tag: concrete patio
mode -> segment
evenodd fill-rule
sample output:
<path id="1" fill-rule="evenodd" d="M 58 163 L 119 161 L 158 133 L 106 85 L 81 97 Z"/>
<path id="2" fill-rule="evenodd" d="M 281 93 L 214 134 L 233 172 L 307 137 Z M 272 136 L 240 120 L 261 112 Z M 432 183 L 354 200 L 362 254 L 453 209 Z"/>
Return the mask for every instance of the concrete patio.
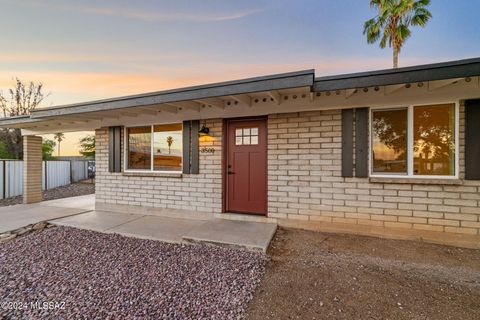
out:
<path id="1" fill-rule="evenodd" d="M 223 220 L 221 219 L 201 220 L 181 219 L 159 216 L 99 211 L 92 211 L 81 214 L 48 221 L 55 225 L 72 227 L 97 231 L 107 233 L 114 233 L 137 238 L 156 240 L 172 243 L 199 242 L 265 252 L 276 231 L 277 225 L 272 223 L 265 223 Z"/>
<path id="2" fill-rule="evenodd" d="M 94 210 L 95 196 L 89 195 L 42 202 L 37 204 L 19 205 L 0 208 L 0 216 L 2 220 L 0 227 L 0 234 L 40 222 L 45 221 L 58 226 L 66 226 L 108 233 L 114 233 L 132 237 L 155 240 L 172 243 L 199 242 L 266 252 L 267 248 L 277 229 L 277 225 L 273 223 L 264 223 L 216 219 L 202 220 L 182 219 L 160 216 L 114 212 L 100 211 Z"/>
<path id="3" fill-rule="evenodd" d="M 24 204 L 12 206 L 0 207 L 0 233 L 8 232 L 14 230 L 24 227 L 28 225 L 63 217 L 74 215 L 90 211 L 94 209 L 95 195 L 82 196 L 48 201 L 41 202 L 37 204 Z"/>

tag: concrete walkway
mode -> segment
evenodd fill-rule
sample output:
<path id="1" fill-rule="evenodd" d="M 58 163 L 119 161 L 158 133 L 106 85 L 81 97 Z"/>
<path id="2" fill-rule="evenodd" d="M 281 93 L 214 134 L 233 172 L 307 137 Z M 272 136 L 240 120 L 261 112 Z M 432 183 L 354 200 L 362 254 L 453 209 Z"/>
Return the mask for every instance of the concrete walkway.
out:
<path id="1" fill-rule="evenodd" d="M 48 221 L 54 225 L 74 227 L 108 233 L 114 233 L 139 238 L 157 240 L 173 243 L 194 242 L 200 242 L 266 252 L 268 246 L 276 231 L 277 225 L 270 223 L 264 223 L 222 220 L 218 219 L 206 220 L 178 219 L 158 216 L 99 211 L 93 211 L 82 214 Z"/>
<path id="2" fill-rule="evenodd" d="M 95 199 L 95 195 L 85 195 L 87 196 L 82 196 L 42 202 L 37 204 L 7 206 L 5 207 L 0 207 L 0 233 L 11 231 L 33 224 L 44 221 L 79 214 L 93 210 Z"/>
<path id="3" fill-rule="evenodd" d="M 244 248 L 252 250 L 266 251 L 271 240 L 276 231 L 277 225 L 272 223 L 266 223 L 225 220 L 221 219 L 201 220 L 183 219 L 160 216 L 98 211 L 94 211 L 95 201 L 95 195 L 87 195 L 41 202 L 37 204 L 19 205 L 0 208 L 0 233 L 12 231 L 40 222 L 47 221 L 55 225 L 73 227 L 109 233 L 115 233 L 133 237 L 156 240 L 173 243 L 198 242 Z"/>

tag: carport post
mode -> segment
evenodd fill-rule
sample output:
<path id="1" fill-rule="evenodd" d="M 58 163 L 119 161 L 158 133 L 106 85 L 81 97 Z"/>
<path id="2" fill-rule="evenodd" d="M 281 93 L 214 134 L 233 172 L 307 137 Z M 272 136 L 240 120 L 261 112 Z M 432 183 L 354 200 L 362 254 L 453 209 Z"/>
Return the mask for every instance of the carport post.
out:
<path id="1" fill-rule="evenodd" d="M 23 197 L 23 203 L 26 204 L 40 202 L 42 201 L 42 137 L 38 136 L 27 135 L 23 137 L 23 162 L 24 166 Z"/>

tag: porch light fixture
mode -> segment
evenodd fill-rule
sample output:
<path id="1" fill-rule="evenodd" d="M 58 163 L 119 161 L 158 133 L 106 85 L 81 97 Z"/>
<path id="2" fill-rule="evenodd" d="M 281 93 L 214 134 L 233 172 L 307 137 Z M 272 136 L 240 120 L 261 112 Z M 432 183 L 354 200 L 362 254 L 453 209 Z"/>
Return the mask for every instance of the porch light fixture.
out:
<path id="1" fill-rule="evenodd" d="M 211 136 L 209 128 L 204 125 L 202 125 L 201 129 L 199 131 L 199 136 L 202 137 L 207 136 Z"/>

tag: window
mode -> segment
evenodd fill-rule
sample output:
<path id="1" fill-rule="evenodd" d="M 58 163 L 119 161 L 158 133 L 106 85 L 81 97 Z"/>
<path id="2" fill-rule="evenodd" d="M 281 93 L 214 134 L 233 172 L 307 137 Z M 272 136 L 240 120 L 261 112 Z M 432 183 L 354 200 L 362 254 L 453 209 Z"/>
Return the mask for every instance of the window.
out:
<path id="1" fill-rule="evenodd" d="M 458 159 L 456 144 L 456 134 L 457 108 L 455 103 L 435 105 L 415 106 L 394 109 L 372 110 L 371 117 L 372 148 L 371 161 L 371 169 L 372 175 L 399 175 L 415 177 L 429 176 L 450 177 L 457 175 L 456 164 Z"/>
<path id="2" fill-rule="evenodd" d="M 153 141 L 154 145 L 153 151 L 154 153 L 154 170 L 161 171 L 181 171 L 182 165 L 182 124 L 171 124 L 167 125 L 154 125 Z"/>
<path id="3" fill-rule="evenodd" d="M 128 128 L 127 131 L 128 137 L 127 141 L 128 143 L 127 147 L 128 153 L 128 169 L 141 170 L 150 170 L 151 166 L 151 128 L 150 126 L 144 127 Z"/>
<path id="4" fill-rule="evenodd" d="M 407 108 L 398 110 L 378 111 L 372 112 L 373 140 L 373 152 L 372 156 L 373 162 L 373 172 L 378 173 L 407 174 L 407 134 L 408 112 Z"/>
<path id="5" fill-rule="evenodd" d="M 447 105 L 425 106 L 418 106 L 414 107 L 414 118 L 413 122 L 414 140 L 413 146 L 414 150 L 414 175 L 442 175 L 449 176 L 455 174 L 455 104 L 449 104 Z"/>
<path id="6" fill-rule="evenodd" d="M 171 171 L 178 172 L 182 170 L 182 124 L 166 124 L 164 125 L 159 125 L 129 128 L 126 129 L 126 142 L 127 170 L 162 171 Z"/>
<path id="7" fill-rule="evenodd" d="M 258 145 L 258 128 L 237 128 L 235 131 L 235 145 Z"/>

